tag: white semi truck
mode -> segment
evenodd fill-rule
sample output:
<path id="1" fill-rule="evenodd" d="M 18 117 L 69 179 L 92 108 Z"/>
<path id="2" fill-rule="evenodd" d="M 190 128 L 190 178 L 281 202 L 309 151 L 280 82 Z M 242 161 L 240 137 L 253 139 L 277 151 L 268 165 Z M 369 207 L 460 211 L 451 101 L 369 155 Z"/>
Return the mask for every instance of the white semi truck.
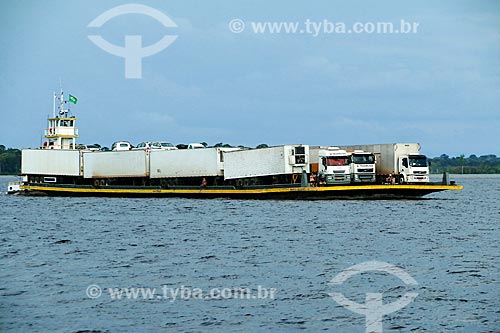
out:
<path id="1" fill-rule="evenodd" d="M 372 183 L 376 182 L 376 174 L 375 155 L 370 152 L 366 152 L 362 150 L 355 150 L 351 152 L 351 158 L 350 169 L 351 181 L 354 183 Z"/>
<path id="2" fill-rule="evenodd" d="M 350 165 L 350 154 L 345 150 L 335 147 L 316 146 L 310 148 L 311 171 L 317 174 L 319 184 L 324 183 L 327 185 L 348 184 L 351 182 Z"/>
<path id="3" fill-rule="evenodd" d="M 371 152 L 375 155 L 376 165 L 376 173 L 379 181 L 384 181 L 390 174 L 400 183 L 429 183 L 429 164 L 425 155 L 420 154 L 420 144 L 416 143 L 393 143 L 391 144 L 353 145 L 354 146 L 341 146 L 340 148 L 348 150 L 361 150 Z"/>

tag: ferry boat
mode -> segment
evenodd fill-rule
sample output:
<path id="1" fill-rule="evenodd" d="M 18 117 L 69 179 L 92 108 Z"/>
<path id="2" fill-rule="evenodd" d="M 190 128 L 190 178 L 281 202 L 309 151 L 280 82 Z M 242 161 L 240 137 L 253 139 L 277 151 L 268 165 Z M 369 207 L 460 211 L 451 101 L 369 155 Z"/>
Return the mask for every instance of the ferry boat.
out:
<path id="1" fill-rule="evenodd" d="M 219 198 L 254 199 L 330 200 L 335 199 L 399 199 L 418 198 L 431 193 L 448 190 L 460 190 L 464 187 L 451 183 L 445 175 L 441 183 L 397 184 L 391 181 L 387 183 L 346 183 L 350 177 L 335 177 L 343 180 L 341 184 L 324 181 L 309 159 L 309 145 L 287 145 L 257 149 L 226 148 L 218 147 L 199 149 L 157 149 L 101 151 L 77 149 L 76 139 L 78 138 L 77 119 L 71 112 L 61 90 L 60 96 L 54 95 L 54 109 L 45 129 L 43 145 L 36 149 L 22 149 L 21 183 L 9 185 L 9 192 L 25 195 L 88 196 Z M 332 153 L 323 158 L 334 158 L 340 154 Z M 56 101 L 61 103 L 56 114 Z"/>

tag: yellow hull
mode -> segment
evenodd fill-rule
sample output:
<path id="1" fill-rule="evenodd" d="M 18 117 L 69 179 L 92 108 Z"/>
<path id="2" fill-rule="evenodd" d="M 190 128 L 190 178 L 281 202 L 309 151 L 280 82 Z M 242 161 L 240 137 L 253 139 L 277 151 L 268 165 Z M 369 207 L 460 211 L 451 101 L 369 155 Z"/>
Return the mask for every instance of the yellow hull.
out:
<path id="1" fill-rule="evenodd" d="M 448 190 L 461 190 L 464 186 L 454 185 L 371 185 L 312 187 L 276 187 L 243 189 L 213 188 L 200 189 L 166 188 L 129 188 L 123 187 L 119 188 L 106 186 L 95 188 L 87 186 L 69 185 L 52 185 L 48 186 L 40 184 L 28 184 L 20 186 L 25 194 L 38 193 L 49 195 L 84 196 L 169 196 L 203 198 L 225 197 L 243 199 L 322 199 L 363 198 L 367 199 L 390 198 L 416 198 L 430 193 Z"/>

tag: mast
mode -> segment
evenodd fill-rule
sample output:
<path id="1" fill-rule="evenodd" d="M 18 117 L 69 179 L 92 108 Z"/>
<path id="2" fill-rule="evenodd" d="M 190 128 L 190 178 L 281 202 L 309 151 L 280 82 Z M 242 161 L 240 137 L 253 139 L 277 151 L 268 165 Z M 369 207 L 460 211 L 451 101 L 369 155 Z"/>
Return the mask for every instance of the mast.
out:
<path id="1" fill-rule="evenodd" d="M 55 91 L 53 93 L 53 118 L 57 117 L 56 116 L 56 99 L 57 97 Z"/>
<path id="2" fill-rule="evenodd" d="M 61 87 L 60 104 L 60 115 L 61 115 L 65 116 L 65 112 L 66 113 L 69 111 L 65 109 L 65 104 L 66 102 L 64 100 L 64 94 L 62 89 Z"/>

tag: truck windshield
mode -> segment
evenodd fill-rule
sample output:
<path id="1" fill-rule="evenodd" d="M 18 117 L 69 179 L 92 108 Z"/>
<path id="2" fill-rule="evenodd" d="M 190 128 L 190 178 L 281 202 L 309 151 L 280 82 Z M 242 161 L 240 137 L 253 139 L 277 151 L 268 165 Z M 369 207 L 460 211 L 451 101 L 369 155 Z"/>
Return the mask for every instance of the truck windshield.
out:
<path id="1" fill-rule="evenodd" d="M 409 165 L 412 167 L 427 167 L 428 165 L 426 156 L 410 156 L 409 159 Z"/>
<path id="2" fill-rule="evenodd" d="M 348 157 L 326 157 L 326 165 L 329 166 L 344 166 L 349 164 L 349 160 Z"/>
<path id="3" fill-rule="evenodd" d="M 375 162 L 375 158 L 374 155 L 357 155 L 353 154 L 352 157 L 352 162 L 356 164 L 372 164 Z"/>

